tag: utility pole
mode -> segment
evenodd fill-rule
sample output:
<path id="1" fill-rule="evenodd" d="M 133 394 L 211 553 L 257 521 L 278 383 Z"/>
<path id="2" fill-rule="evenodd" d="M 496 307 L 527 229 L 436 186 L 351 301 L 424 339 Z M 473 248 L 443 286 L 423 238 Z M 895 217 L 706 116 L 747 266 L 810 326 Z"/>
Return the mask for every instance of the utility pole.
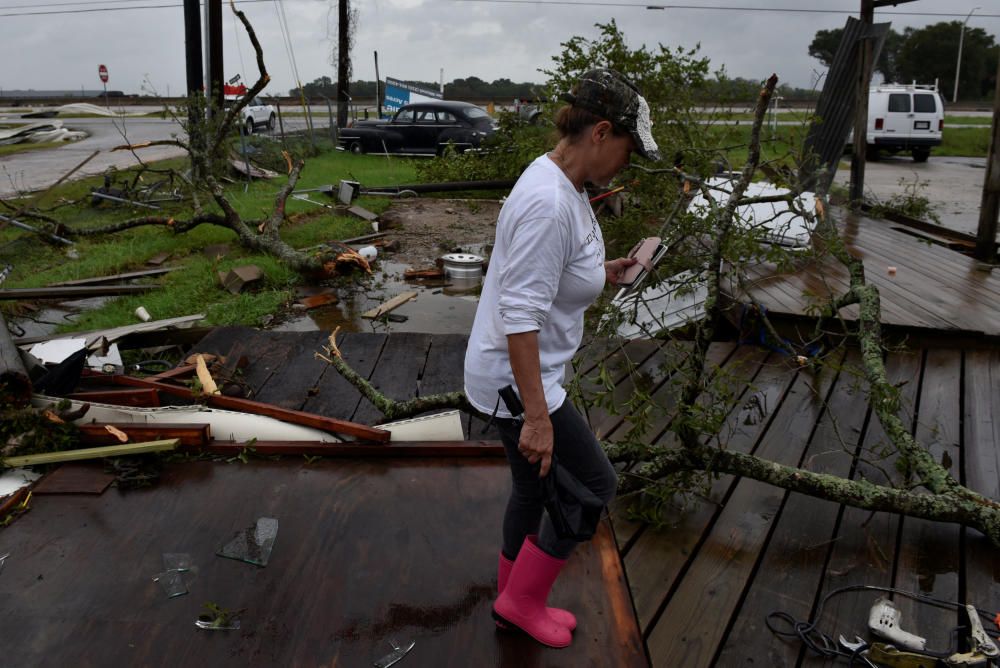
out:
<path id="1" fill-rule="evenodd" d="M 200 4 L 199 0 L 184 0 L 185 42 L 186 68 L 186 92 L 188 97 L 197 94 L 202 94 L 204 83 L 202 72 L 201 29 L 199 14 Z"/>
<path id="2" fill-rule="evenodd" d="M 376 98 L 377 112 L 376 117 L 381 120 L 382 117 L 381 94 L 380 74 L 379 76 L 378 56 L 377 51 L 375 51 L 374 56 L 376 80 Z"/>
<path id="3" fill-rule="evenodd" d="M 222 26 L 222 0 L 206 0 L 206 40 L 207 44 L 206 55 L 208 62 L 208 68 L 207 95 L 210 109 L 221 110 L 223 106 L 224 80 Z"/>
<path id="4" fill-rule="evenodd" d="M 953 91 L 953 103 L 957 103 L 958 99 L 959 81 L 961 69 L 961 63 L 964 40 L 964 35 L 966 31 L 966 27 L 973 13 L 981 7 L 976 7 L 970 11 L 962 25 L 961 28 L 957 59 L 955 79 Z"/>
<path id="5" fill-rule="evenodd" d="M 992 135 L 982 199 L 975 254 L 976 258 L 985 262 L 994 262 L 998 216 L 1000 212 L 1000 63 L 998 63 L 998 76 L 994 99 L 992 130 Z"/>
<path id="6" fill-rule="evenodd" d="M 338 102 L 337 123 L 339 128 L 346 127 L 348 119 L 349 87 L 350 59 L 350 40 L 349 7 L 348 0 L 339 0 L 338 15 L 338 78 L 337 82 Z"/>
<path id="7" fill-rule="evenodd" d="M 865 36 L 859 43 L 860 54 L 856 92 L 856 111 L 849 197 L 852 203 L 859 203 L 863 201 L 866 164 L 868 107 L 872 53 L 872 41 Z M 861 19 L 864 31 L 868 30 L 874 22 L 874 0 L 861 0 Z"/>
<path id="8" fill-rule="evenodd" d="M 857 80 L 856 99 L 856 112 L 849 198 L 852 203 L 859 203 L 863 201 L 866 164 L 868 111 L 869 91 L 874 58 L 872 40 L 868 34 L 874 22 L 874 9 L 908 3 L 916 0 L 861 0 L 861 19 L 865 33 L 858 46 L 861 50 L 859 60 L 860 69 Z"/>

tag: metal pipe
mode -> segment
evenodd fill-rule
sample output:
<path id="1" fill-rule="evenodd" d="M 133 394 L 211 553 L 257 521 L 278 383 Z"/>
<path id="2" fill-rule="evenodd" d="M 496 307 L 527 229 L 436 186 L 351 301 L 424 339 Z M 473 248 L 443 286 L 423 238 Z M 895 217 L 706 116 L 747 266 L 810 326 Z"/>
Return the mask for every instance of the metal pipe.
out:
<path id="1" fill-rule="evenodd" d="M 64 238 L 34 227 L 27 224 L 6 216 L 0 214 L 0 221 L 7 223 L 15 227 L 47 237 L 52 240 L 67 245 L 74 245 L 73 241 Z"/>

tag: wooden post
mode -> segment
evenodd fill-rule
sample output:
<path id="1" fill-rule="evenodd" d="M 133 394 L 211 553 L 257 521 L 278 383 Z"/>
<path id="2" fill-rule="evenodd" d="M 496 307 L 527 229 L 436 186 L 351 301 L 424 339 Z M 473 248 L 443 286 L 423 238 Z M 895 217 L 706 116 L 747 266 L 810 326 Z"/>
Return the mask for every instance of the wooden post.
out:
<path id="1" fill-rule="evenodd" d="M 991 142 L 983 191 L 975 254 L 976 258 L 985 262 L 993 262 L 995 258 L 997 225 L 1000 208 L 1000 63 L 998 63 L 998 72 L 997 85 L 995 90 Z"/>
<path id="2" fill-rule="evenodd" d="M 11 337 L 2 313 L 0 311 L 0 405 L 10 404 L 16 407 L 26 406 L 30 402 L 32 391 L 32 386 L 18 351 Z"/>
<path id="3" fill-rule="evenodd" d="M 856 112 L 850 186 L 850 201 L 858 203 L 863 202 L 865 173 L 866 166 L 868 103 L 872 57 L 873 52 L 871 39 L 867 37 L 867 32 L 874 21 L 874 0 L 862 0 L 861 9 L 861 18 L 866 35 L 858 46 L 860 50 L 859 67 L 856 94 Z"/>
<path id="4" fill-rule="evenodd" d="M 337 123 L 338 129 L 346 127 L 348 119 L 350 56 L 350 17 L 348 0 L 338 0 L 338 79 L 337 83 L 338 103 Z"/>

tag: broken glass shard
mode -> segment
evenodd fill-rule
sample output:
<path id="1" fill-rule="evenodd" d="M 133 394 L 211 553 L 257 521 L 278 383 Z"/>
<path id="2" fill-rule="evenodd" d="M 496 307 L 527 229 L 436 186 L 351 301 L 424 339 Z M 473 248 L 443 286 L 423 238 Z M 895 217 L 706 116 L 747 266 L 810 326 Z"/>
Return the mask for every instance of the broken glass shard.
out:
<path id="1" fill-rule="evenodd" d="M 184 595 L 188 593 L 186 585 L 180 572 L 175 570 L 169 570 L 154 576 L 153 580 L 158 582 L 169 598 L 172 598 Z"/>
<path id="2" fill-rule="evenodd" d="M 278 529 L 278 519 L 262 517 L 253 525 L 236 533 L 230 541 L 217 552 L 218 556 L 229 558 L 260 566 L 266 566 L 269 560 Z"/>
<path id="3" fill-rule="evenodd" d="M 170 571 L 186 572 L 190 570 L 192 566 L 192 561 L 190 555 L 186 553 L 163 553 L 163 562 L 165 570 Z"/>

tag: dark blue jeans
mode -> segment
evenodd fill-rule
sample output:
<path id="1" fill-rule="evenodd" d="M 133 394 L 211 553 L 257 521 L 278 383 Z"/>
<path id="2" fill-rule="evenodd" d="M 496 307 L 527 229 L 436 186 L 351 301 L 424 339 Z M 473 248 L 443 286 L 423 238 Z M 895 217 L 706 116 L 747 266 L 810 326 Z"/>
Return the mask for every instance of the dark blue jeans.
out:
<path id="1" fill-rule="evenodd" d="M 512 473 L 512 489 L 503 522 L 503 553 L 509 559 L 515 559 L 527 534 L 539 534 L 538 544 L 543 551 L 559 559 L 567 559 L 578 541 L 558 538 L 550 520 L 544 511 L 542 491 L 538 475 L 538 464 L 532 465 L 518 450 L 521 423 L 515 419 L 495 419 Z M 617 487 L 617 474 L 586 422 L 570 401 L 566 400 L 561 407 L 550 415 L 553 430 L 554 452 L 561 465 L 579 480 L 607 505 L 614 497 Z"/>

